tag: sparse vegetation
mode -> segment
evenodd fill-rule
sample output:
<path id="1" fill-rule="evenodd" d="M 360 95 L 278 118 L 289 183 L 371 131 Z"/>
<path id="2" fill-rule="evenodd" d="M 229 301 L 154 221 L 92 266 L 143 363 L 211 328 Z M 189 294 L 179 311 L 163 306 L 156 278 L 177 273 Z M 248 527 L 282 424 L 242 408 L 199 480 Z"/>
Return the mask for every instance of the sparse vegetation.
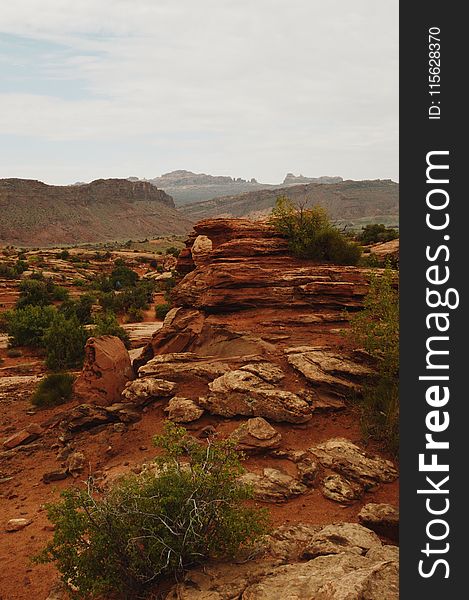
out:
<path id="1" fill-rule="evenodd" d="M 393 272 L 388 265 L 383 273 L 372 277 L 369 292 L 365 300 L 365 309 L 351 318 L 351 336 L 356 344 L 367 351 L 375 360 L 378 371 L 378 379 L 364 389 L 362 409 L 362 421 L 365 433 L 370 436 L 382 441 L 392 451 L 397 452 L 399 443 L 399 391 L 398 387 L 399 369 L 399 304 L 398 293 L 393 284 Z"/>
<path id="2" fill-rule="evenodd" d="M 163 320 L 164 319 L 171 308 L 171 304 L 167 303 L 163 303 L 161 304 L 157 304 L 155 307 L 155 316 L 159 319 Z"/>
<path id="3" fill-rule="evenodd" d="M 31 399 L 32 404 L 38 407 L 50 407 L 62 404 L 69 400 L 72 394 L 75 377 L 68 373 L 54 373 L 49 375 L 48 375 L 40 381 L 36 390 Z"/>
<path id="4" fill-rule="evenodd" d="M 54 301 L 64 301 L 68 299 L 69 295 L 68 290 L 61 286 L 56 285 L 50 279 L 38 278 L 30 278 L 21 282 L 19 288 L 20 292 L 20 296 L 17 302 L 17 308 L 23 308 L 28 305 L 37 306 L 45 306 L 50 304 Z"/>
<path id="5" fill-rule="evenodd" d="M 336 228 L 332 225 L 326 211 L 320 207 L 306 208 L 302 206 L 296 207 L 287 197 L 279 197 L 272 212 L 271 221 L 274 227 L 288 239 L 291 252 L 297 257 L 346 265 L 356 265 L 361 257 L 361 249 L 357 244 L 349 240 Z"/>
<path id="6" fill-rule="evenodd" d="M 37 348 L 44 347 L 44 334 L 52 322 L 56 314 L 56 308 L 49 306 L 30 306 L 19 309 L 7 311 L 3 316 L 4 328 L 10 336 L 10 342 L 11 346 L 29 346 L 33 348 Z"/>
<path id="7" fill-rule="evenodd" d="M 43 340 L 43 345 L 46 350 L 46 366 L 53 371 L 60 371 L 71 368 L 77 368 L 82 366 L 84 357 L 84 347 L 89 334 L 78 321 L 76 317 L 68 319 L 61 313 L 56 312 L 55 316 L 48 328 L 44 333 Z"/>
<path id="8" fill-rule="evenodd" d="M 399 233 L 397 229 L 389 227 L 383 224 L 369 224 L 362 228 L 362 232 L 358 237 L 359 241 L 364 244 L 370 244 L 390 241 L 399 237 Z"/>
<path id="9" fill-rule="evenodd" d="M 71 490 L 63 492 L 61 502 L 46 505 L 48 516 L 55 527 L 53 539 L 35 560 L 42 563 L 55 562 L 64 580 L 77 588 L 79 598 L 117 593 L 122 598 L 137 598 L 164 577 L 175 576 L 183 570 L 211 558 L 232 558 L 243 548 L 250 547 L 267 531 L 268 521 L 266 511 L 246 506 L 243 501 L 250 497 L 250 490 L 237 481 L 242 470 L 239 456 L 228 441 L 200 443 L 187 435 L 184 429 L 168 423 L 164 435 L 155 438 L 155 444 L 163 448 L 164 454 L 156 460 L 156 467 L 122 479 L 98 497 L 91 480 L 86 490 Z"/>

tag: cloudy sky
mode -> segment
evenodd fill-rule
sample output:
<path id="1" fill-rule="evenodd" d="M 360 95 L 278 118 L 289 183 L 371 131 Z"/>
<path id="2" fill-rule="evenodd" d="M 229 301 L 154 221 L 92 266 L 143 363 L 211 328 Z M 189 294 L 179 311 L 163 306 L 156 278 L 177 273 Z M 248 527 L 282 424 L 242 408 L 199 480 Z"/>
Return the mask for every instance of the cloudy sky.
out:
<path id="1" fill-rule="evenodd" d="M 0 177 L 35 178 L 55 185 L 106 177 L 154 177 L 177 168 L 279 183 L 288 171 L 311 176 L 338 175 L 351 179 L 398 178 L 398 0 L 196 0 L 18 0 L 2 3 L 0 10 Z"/>

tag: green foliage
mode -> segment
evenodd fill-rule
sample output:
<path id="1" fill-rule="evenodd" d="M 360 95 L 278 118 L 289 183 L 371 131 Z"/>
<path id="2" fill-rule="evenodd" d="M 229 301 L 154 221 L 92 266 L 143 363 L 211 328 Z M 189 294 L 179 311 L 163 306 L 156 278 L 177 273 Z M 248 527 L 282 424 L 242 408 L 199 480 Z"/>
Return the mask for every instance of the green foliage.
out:
<path id="1" fill-rule="evenodd" d="M 84 347 L 89 334 L 78 321 L 76 317 L 68 319 L 61 313 L 57 313 L 50 325 L 44 333 L 43 344 L 46 349 L 46 366 L 53 371 L 59 371 L 70 368 L 77 368 L 82 366 L 84 357 Z"/>
<path id="2" fill-rule="evenodd" d="M 135 286 L 139 278 L 137 273 L 120 262 L 116 261 L 117 266 L 111 273 L 110 277 L 110 281 L 112 289 L 119 289 L 132 286 Z"/>
<path id="3" fill-rule="evenodd" d="M 35 392 L 32 397 L 31 401 L 33 405 L 40 407 L 47 407 L 56 406 L 64 403 L 71 398 L 73 387 L 73 383 L 75 379 L 73 375 L 66 373 L 54 373 L 47 376 L 40 381 Z"/>
<path id="4" fill-rule="evenodd" d="M 28 267 L 28 263 L 22 260 L 18 260 L 15 262 L 9 261 L 0 263 L 0 278 L 9 279 L 17 279 Z"/>
<path id="5" fill-rule="evenodd" d="M 393 271 L 388 265 L 381 275 L 374 275 L 371 280 L 369 292 L 365 300 L 364 310 L 352 317 L 350 334 L 354 342 L 360 347 L 365 349 L 376 361 L 378 372 L 377 380 L 364 389 L 362 419 L 363 425 L 366 433 L 382 441 L 392 450 L 397 452 L 398 444 L 399 397 L 398 393 L 399 361 L 399 302 L 398 293 L 395 288 Z"/>
<path id="6" fill-rule="evenodd" d="M 132 306 L 128 309 L 127 314 L 127 322 L 130 323 L 142 322 L 144 319 L 144 315 L 141 309 Z"/>
<path id="7" fill-rule="evenodd" d="M 89 598 L 98 595 L 118 594 L 119 598 L 137 598 L 164 577 L 174 576 L 187 568 L 211 558 L 232 558 L 242 549 L 251 547 L 267 530 L 268 519 L 265 511 L 245 506 L 244 501 L 250 497 L 250 490 L 236 480 L 242 471 L 238 456 L 228 441 L 199 443 L 187 436 L 185 430 L 170 424 L 163 435 L 155 438 L 155 443 L 163 448 L 165 454 L 157 460 L 156 468 L 125 477 L 98 496 L 90 482 L 87 490 L 71 490 L 63 492 L 61 502 L 46 505 L 48 516 L 55 527 L 53 539 L 35 560 L 42 563 L 55 562 L 65 581 L 78 588 L 77 598 Z"/>
<path id="8" fill-rule="evenodd" d="M 70 258 L 70 254 L 68 250 L 65 249 L 58 253 L 57 254 L 57 258 L 64 260 L 68 260 Z"/>
<path id="9" fill-rule="evenodd" d="M 106 312 L 99 315 L 96 315 L 94 319 L 94 326 L 90 335 L 95 337 L 105 335 L 115 336 L 121 339 L 124 344 L 127 348 L 130 348 L 131 342 L 128 334 L 124 328 L 120 326 L 115 315 L 111 312 Z"/>
<path id="10" fill-rule="evenodd" d="M 164 303 L 160 304 L 155 305 L 155 316 L 159 319 L 164 320 L 164 319 L 171 308 L 171 304 L 169 303 Z"/>
<path id="11" fill-rule="evenodd" d="M 35 306 L 45 306 L 55 301 L 63 301 L 68 299 L 69 295 L 68 290 L 61 286 L 54 284 L 52 280 L 48 279 L 32 277 L 21 282 L 19 288 L 20 292 L 20 296 L 16 304 L 17 308 L 23 308 L 30 305 Z"/>
<path id="12" fill-rule="evenodd" d="M 96 300 L 94 296 L 90 294 L 83 294 L 76 300 L 67 300 L 60 306 L 59 310 L 67 319 L 76 318 L 80 324 L 88 324 L 92 322 L 92 306 Z"/>
<path id="13" fill-rule="evenodd" d="M 397 229 L 389 227 L 387 227 L 383 224 L 370 224 L 362 228 L 362 232 L 358 238 L 362 243 L 366 244 L 370 244 L 390 241 L 399 237 L 399 233 Z"/>
<path id="14" fill-rule="evenodd" d="M 286 197 L 279 197 L 272 212 L 271 224 L 288 239 L 290 250 L 293 254 L 299 257 L 338 264 L 351 265 L 357 264 L 361 255 L 361 248 L 356 244 L 350 241 L 336 228 L 332 225 L 325 210 L 318 206 L 311 208 L 297 207 Z"/>
<path id="15" fill-rule="evenodd" d="M 132 308 L 142 310 L 146 310 L 153 297 L 154 286 L 154 282 L 150 281 L 140 281 L 133 287 L 126 288 L 119 292 L 111 291 L 105 292 L 101 294 L 99 302 L 104 311 L 110 311 L 119 314 L 127 313 Z"/>
<path id="16" fill-rule="evenodd" d="M 177 258 L 178 257 L 180 253 L 180 249 L 176 248 L 178 247 L 171 246 L 166 249 L 166 255 L 172 255 Z"/>
<path id="17" fill-rule="evenodd" d="M 49 306 L 29 306 L 19 309 L 7 311 L 4 315 L 5 330 L 10 336 L 10 344 L 13 346 L 29 346 L 35 348 L 44 347 L 44 333 L 52 322 L 56 314 L 56 308 Z"/>

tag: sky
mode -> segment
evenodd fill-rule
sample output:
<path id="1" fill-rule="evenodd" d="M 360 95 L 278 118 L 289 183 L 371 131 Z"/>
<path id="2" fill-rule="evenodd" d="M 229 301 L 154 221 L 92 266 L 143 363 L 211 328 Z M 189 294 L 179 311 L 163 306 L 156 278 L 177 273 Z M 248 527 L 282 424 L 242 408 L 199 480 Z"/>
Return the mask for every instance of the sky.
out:
<path id="1" fill-rule="evenodd" d="M 398 179 L 398 0 L 197 0 L 15 0 L 0 7 L 0 177 L 20 177 L 61 184 L 111 177 L 151 178 L 178 169 L 277 183 L 289 172 L 308 176 L 339 175 L 347 179 Z"/>

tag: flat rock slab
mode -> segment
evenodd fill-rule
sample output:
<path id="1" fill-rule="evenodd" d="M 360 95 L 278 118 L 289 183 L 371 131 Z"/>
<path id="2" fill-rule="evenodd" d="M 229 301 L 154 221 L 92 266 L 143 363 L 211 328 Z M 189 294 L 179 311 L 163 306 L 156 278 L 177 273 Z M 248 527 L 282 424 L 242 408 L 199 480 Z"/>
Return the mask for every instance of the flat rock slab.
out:
<path id="1" fill-rule="evenodd" d="M 199 398 L 198 403 L 212 414 L 228 417 L 239 415 L 253 417 L 261 417 L 278 422 L 284 421 L 294 423 L 302 423 L 311 419 L 312 413 L 311 408 L 307 402 L 292 392 L 279 389 L 275 386 L 268 383 L 256 375 L 246 370 L 237 369 L 227 372 L 210 383 L 209 387 L 210 393 L 206 396 Z"/>
<path id="2" fill-rule="evenodd" d="M 200 408 L 194 401 L 188 398 L 175 396 L 169 401 L 168 406 L 164 409 L 168 414 L 168 419 L 177 423 L 186 423 L 194 421 L 200 418 L 204 414 L 204 409 Z"/>
<path id="3" fill-rule="evenodd" d="M 246 452 L 260 452 L 275 449 L 279 447 L 281 442 L 282 437 L 280 433 L 275 429 L 264 419 L 260 417 L 250 419 L 241 425 L 231 434 L 230 438 L 236 442 L 236 449 Z"/>
<path id="4" fill-rule="evenodd" d="M 361 387 L 359 382 L 374 373 L 368 366 L 361 364 L 330 350 L 320 347 L 301 346 L 288 348 L 285 351 L 288 363 L 299 372 L 312 384 L 318 386 L 326 386 L 332 390 L 342 392 L 359 391 Z"/>

